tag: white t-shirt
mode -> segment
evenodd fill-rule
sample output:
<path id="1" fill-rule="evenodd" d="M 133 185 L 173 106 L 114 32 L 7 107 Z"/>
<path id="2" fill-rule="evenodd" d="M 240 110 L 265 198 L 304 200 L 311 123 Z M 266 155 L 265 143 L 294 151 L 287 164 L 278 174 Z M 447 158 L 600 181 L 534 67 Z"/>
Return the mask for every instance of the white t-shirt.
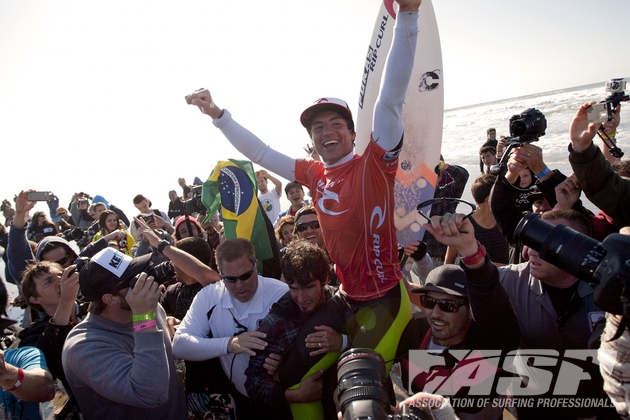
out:
<path id="1" fill-rule="evenodd" d="M 262 205 L 265 210 L 270 221 L 273 223 L 277 220 L 278 216 L 280 213 L 280 195 L 276 191 L 275 187 L 262 194 L 262 193 L 258 195 L 258 198 L 262 204 Z"/>

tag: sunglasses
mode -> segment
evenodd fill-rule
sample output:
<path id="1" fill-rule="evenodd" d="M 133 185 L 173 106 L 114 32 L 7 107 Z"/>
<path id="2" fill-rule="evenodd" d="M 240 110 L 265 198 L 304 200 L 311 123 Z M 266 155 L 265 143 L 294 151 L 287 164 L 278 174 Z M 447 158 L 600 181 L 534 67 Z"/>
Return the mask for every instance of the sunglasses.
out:
<path id="1" fill-rule="evenodd" d="M 252 269 L 238 276 L 224 276 L 224 275 L 220 273 L 221 278 L 226 282 L 231 283 L 231 284 L 235 283 L 239 280 L 243 281 L 247 281 L 252 275 L 252 274 L 257 268 L 257 264 L 255 263 Z"/>
<path id="2" fill-rule="evenodd" d="M 417 205 L 417 210 L 419 214 L 430 222 L 431 218 L 422 211 L 428 209 L 434 204 L 446 202 L 447 203 L 461 203 L 467 205 L 471 207 L 471 211 L 463 219 L 470 218 L 476 209 L 476 205 L 472 203 L 460 199 L 445 197 L 440 197 L 425 201 Z"/>
<path id="3" fill-rule="evenodd" d="M 463 301 L 453 300 L 446 300 L 436 299 L 427 295 L 420 296 L 420 301 L 422 306 L 428 309 L 433 309 L 437 303 L 441 311 L 446 312 L 454 313 L 458 311 L 460 307 L 468 305 L 468 300 Z"/>
<path id="4" fill-rule="evenodd" d="M 66 255 L 60 259 L 56 261 L 52 261 L 62 266 L 68 262 L 71 257 L 72 256 L 68 254 Z"/>
<path id="5" fill-rule="evenodd" d="M 297 224 L 296 228 L 298 232 L 302 232 L 306 231 L 309 226 L 313 229 L 319 229 L 320 227 L 319 221 L 315 220 L 315 221 L 308 222 Z"/>

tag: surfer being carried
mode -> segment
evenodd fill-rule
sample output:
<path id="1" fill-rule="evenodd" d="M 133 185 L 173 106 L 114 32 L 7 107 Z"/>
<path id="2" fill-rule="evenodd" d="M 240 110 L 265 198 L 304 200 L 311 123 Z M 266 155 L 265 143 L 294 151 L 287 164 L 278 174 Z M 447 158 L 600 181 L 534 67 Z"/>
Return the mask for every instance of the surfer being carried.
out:
<path id="1" fill-rule="evenodd" d="M 350 336 L 348 348 L 365 347 L 380 350 L 377 346 L 385 334 L 393 325 L 402 323 L 401 333 L 411 315 L 407 288 L 412 287 L 403 278 L 398 261 L 396 231 L 394 224 L 394 181 L 403 138 L 402 108 L 412 72 L 418 31 L 418 10 L 422 0 L 396 0 L 399 6 L 393 42 L 380 91 L 375 107 L 371 140 L 362 156 L 353 153 L 355 135 L 352 114 L 346 102 L 336 98 L 321 98 L 301 114 L 300 121 L 307 130 L 321 161 L 291 158 L 269 147 L 253 134 L 237 123 L 228 111 L 217 106 L 208 90 L 200 89 L 186 97 L 187 103 L 194 105 L 213 119 L 213 124 L 219 128 L 236 149 L 255 163 L 289 180 L 295 180 L 311 190 L 327 249 L 336 266 L 336 273 L 341 283 L 340 291 L 305 324 L 296 340 L 296 349 L 288 355 L 280 370 L 280 382 L 286 385 L 298 383 L 309 369 L 327 353 L 346 349 L 332 348 L 325 331 L 315 330 L 316 326 L 327 325 Z M 390 351 L 382 357 L 387 361 L 394 357 L 399 334 L 391 338 L 388 333 Z"/>

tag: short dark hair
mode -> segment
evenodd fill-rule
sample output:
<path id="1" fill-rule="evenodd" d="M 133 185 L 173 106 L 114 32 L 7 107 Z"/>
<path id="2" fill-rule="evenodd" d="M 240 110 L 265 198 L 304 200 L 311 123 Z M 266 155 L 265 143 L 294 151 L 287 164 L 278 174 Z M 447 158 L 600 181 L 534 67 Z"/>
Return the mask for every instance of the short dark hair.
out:
<path id="1" fill-rule="evenodd" d="M 547 220 L 557 220 L 561 219 L 569 222 L 569 227 L 590 237 L 592 236 L 592 230 L 590 225 L 586 217 L 580 213 L 572 209 L 561 209 L 559 210 L 552 210 L 545 212 L 541 214 L 541 218 Z"/>
<path id="2" fill-rule="evenodd" d="M 149 201 L 145 196 L 141 194 L 137 194 L 133 199 L 133 203 L 136 204 L 142 203 L 141 202 L 146 200 L 148 203 Z"/>
<path id="3" fill-rule="evenodd" d="M 182 239 L 175 242 L 174 246 L 179 249 L 193 256 L 206 265 L 209 266 L 211 265 L 212 257 L 212 250 L 210 246 L 204 238 L 198 237 L 189 237 Z"/>
<path id="4" fill-rule="evenodd" d="M 482 146 L 479 151 L 479 155 L 489 152 L 493 155 L 496 155 L 496 150 L 494 147 L 490 146 Z"/>
<path id="5" fill-rule="evenodd" d="M 297 226 L 301 217 L 305 215 L 312 214 L 317 215 L 315 208 L 312 204 L 311 204 L 304 206 L 297 211 L 294 217 L 294 234 L 297 235 Z"/>
<path id="6" fill-rule="evenodd" d="M 492 174 L 482 174 L 476 178 L 471 187 L 472 196 L 476 204 L 482 204 L 490 194 L 492 187 L 496 180 L 496 176 Z"/>
<path id="7" fill-rule="evenodd" d="M 316 279 L 325 284 L 328 280 L 329 266 L 330 262 L 326 252 L 318 246 L 306 240 L 294 240 L 286 247 L 286 251 L 281 261 L 282 272 L 285 280 L 288 285 L 296 283 L 301 287 L 305 287 Z"/>
<path id="8" fill-rule="evenodd" d="M 30 303 L 30 297 L 38 298 L 39 296 L 34 279 L 34 277 L 44 273 L 51 273 L 53 268 L 63 272 L 63 268 L 57 263 L 49 261 L 39 261 L 27 266 L 22 276 L 21 285 L 22 293 L 29 307 L 41 312 L 44 312 L 44 308 L 37 304 Z"/>
<path id="9" fill-rule="evenodd" d="M 231 239 L 227 239 L 218 245 L 215 252 L 217 265 L 221 271 L 222 262 L 231 262 L 237 260 L 245 254 L 253 265 L 257 260 L 254 246 L 250 241 L 244 238 L 233 238 Z"/>

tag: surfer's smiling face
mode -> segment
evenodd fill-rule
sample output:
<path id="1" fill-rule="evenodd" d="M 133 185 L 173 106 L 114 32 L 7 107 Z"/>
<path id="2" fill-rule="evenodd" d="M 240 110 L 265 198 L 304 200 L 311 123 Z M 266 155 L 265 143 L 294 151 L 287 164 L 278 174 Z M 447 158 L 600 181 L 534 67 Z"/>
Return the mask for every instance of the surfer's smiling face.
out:
<path id="1" fill-rule="evenodd" d="M 323 111 L 314 117 L 311 127 L 311 137 L 315 148 L 323 161 L 328 164 L 334 164 L 353 150 L 353 144 L 356 134 L 349 129 L 346 121 L 339 113 L 332 111 Z"/>

